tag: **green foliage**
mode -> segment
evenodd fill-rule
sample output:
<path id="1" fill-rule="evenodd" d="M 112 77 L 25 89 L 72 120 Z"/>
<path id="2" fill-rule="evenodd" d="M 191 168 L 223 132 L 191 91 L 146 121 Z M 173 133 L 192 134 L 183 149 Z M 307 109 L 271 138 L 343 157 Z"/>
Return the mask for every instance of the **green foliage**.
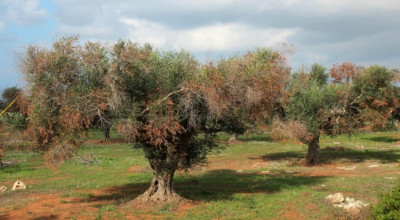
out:
<path id="1" fill-rule="evenodd" d="M 399 184 L 395 187 L 394 187 L 390 193 L 381 194 L 379 203 L 373 207 L 371 215 L 373 219 L 382 220 L 391 220 L 400 219 L 400 184 Z"/>
<path id="2" fill-rule="evenodd" d="M 248 113 L 243 110 L 235 111 L 232 109 L 229 116 L 225 117 L 224 118 L 223 120 L 219 121 L 216 125 L 214 129 L 221 130 L 219 131 L 224 131 L 230 134 L 239 134 L 241 135 L 245 133 L 247 129 L 248 129 L 255 125 L 249 120 Z"/>
<path id="3" fill-rule="evenodd" d="M 205 162 L 206 155 L 218 146 L 211 136 L 196 133 L 197 125 L 203 123 L 207 116 L 206 106 L 198 94 L 191 94 L 187 84 L 196 79 L 199 68 L 198 62 L 188 53 L 184 51 L 171 51 L 161 52 L 155 51 L 148 45 L 141 46 L 127 41 L 120 41 L 113 47 L 111 59 L 110 78 L 109 86 L 112 88 L 110 102 L 118 113 L 118 128 L 136 148 L 142 148 L 153 169 L 158 172 L 174 172 L 178 169 L 187 169 L 197 164 Z"/>
<path id="4" fill-rule="evenodd" d="M 12 149 L 17 150 L 26 149 L 30 146 L 29 140 L 24 133 L 28 125 L 28 118 L 24 115 L 18 112 L 6 112 L 0 116 L 0 121 L 2 125 L 2 142 L 1 147 L 5 149 Z"/>
<path id="5" fill-rule="evenodd" d="M 371 66 L 362 70 L 361 73 L 355 76 L 353 81 L 352 90 L 355 95 L 358 96 L 357 104 L 360 112 L 360 116 L 365 124 L 367 126 L 371 129 L 375 130 L 384 128 L 387 123 L 387 121 L 394 113 L 395 115 L 399 104 L 398 95 L 399 97 L 399 87 L 394 83 L 395 77 L 395 71 L 382 66 Z"/>
<path id="6" fill-rule="evenodd" d="M 305 124 L 309 132 L 318 137 L 322 128 L 323 118 L 324 114 L 334 107 L 337 102 L 337 98 L 336 93 L 337 87 L 333 86 L 322 86 L 315 82 L 312 82 L 309 88 L 303 90 L 293 95 L 289 100 L 287 107 L 287 114 L 289 118 L 300 121 Z"/>
<path id="7" fill-rule="evenodd" d="M 22 114 L 18 112 L 6 112 L 0 117 L 0 121 L 5 127 L 7 132 L 20 131 L 22 132 L 23 131 L 27 128 L 28 123 L 28 119 Z"/>
<path id="8" fill-rule="evenodd" d="M 194 79 L 196 73 L 198 69 L 198 64 L 194 57 L 187 52 L 183 50 L 177 52 L 173 51 L 168 51 L 160 53 L 155 53 L 152 60 L 154 63 L 150 71 L 154 74 L 157 85 L 159 89 L 165 93 L 169 93 L 174 91 L 181 86 L 182 83 L 187 80 Z"/>
<path id="9" fill-rule="evenodd" d="M 326 68 L 321 65 L 314 63 L 311 67 L 310 76 L 311 80 L 315 82 L 317 85 L 321 86 L 326 85 L 328 77 L 329 77 L 328 74 L 325 73 L 326 69 Z"/>
<path id="10" fill-rule="evenodd" d="M 149 45 L 141 46 L 135 43 L 120 40 L 113 47 L 111 53 L 112 56 L 110 72 L 114 74 L 113 80 L 116 80 L 109 83 L 117 83 L 122 84 L 120 88 L 116 87 L 126 93 L 128 103 L 135 102 L 139 104 L 144 102 L 148 99 L 154 99 L 157 97 L 148 97 L 148 92 L 155 92 L 156 88 L 156 79 L 154 75 L 148 73 L 148 69 L 151 65 L 152 61 L 151 57 L 153 53 L 153 48 Z M 112 91 L 116 92 L 117 90 Z"/>
<path id="11" fill-rule="evenodd" d="M 14 86 L 12 87 L 11 87 L 4 89 L 1 95 L 0 104 L 0 111 L 4 109 L 20 94 L 22 90 L 19 88 L 15 86 Z M 16 112 L 20 110 L 18 105 L 16 104 L 18 103 L 14 103 L 7 111 L 10 112 Z"/>
<path id="12" fill-rule="evenodd" d="M 4 89 L 1 96 L 3 101 L 6 103 L 10 103 L 11 102 L 18 96 L 21 91 L 21 89 L 15 86 L 11 87 Z"/>
<path id="13" fill-rule="evenodd" d="M 378 100 L 386 101 L 390 101 L 396 94 L 395 86 L 393 85 L 394 73 L 387 68 L 383 66 L 370 66 L 361 74 L 359 74 L 354 77 L 352 89 L 357 94 L 362 94 L 362 101 L 369 106 L 373 106 L 374 105 L 373 101 Z"/>

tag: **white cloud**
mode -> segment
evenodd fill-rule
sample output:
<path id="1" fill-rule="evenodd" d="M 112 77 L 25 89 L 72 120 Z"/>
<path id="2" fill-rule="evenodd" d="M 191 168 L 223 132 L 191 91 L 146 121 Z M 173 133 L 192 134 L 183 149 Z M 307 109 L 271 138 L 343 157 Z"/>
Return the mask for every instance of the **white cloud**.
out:
<path id="1" fill-rule="evenodd" d="M 183 47 L 195 51 L 213 50 L 220 51 L 230 51 L 251 49 L 258 46 L 274 46 L 287 41 L 287 38 L 294 34 L 296 30 L 290 29 L 276 29 L 256 28 L 249 25 L 238 23 L 222 24 L 220 23 L 212 25 L 184 31 L 182 33 L 178 33 L 178 37 L 174 47 L 175 48 Z"/>
<path id="2" fill-rule="evenodd" d="M 400 1 L 396 0 L 383 0 L 379 1 L 373 0 L 350 0 L 352 1 L 346 0 L 313 0 L 313 3 L 325 9 L 328 9 L 339 12 L 341 10 L 350 10 L 354 11 L 365 10 L 379 10 L 377 9 L 386 10 L 395 10 L 400 8 Z"/>
<path id="3" fill-rule="evenodd" d="M 296 32 L 294 29 L 269 29 L 253 27 L 249 25 L 238 23 L 217 23 L 196 28 L 177 30 L 169 29 L 160 24 L 142 19 L 130 18 L 123 18 L 119 20 L 127 25 L 130 33 L 129 37 L 131 40 L 143 43 L 150 43 L 157 47 L 168 49 L 179 49 L 183 48 L 193 52 L 220 51 L 235 51 L 253 49 L 254 47 L 267 46 L 275 46 L 285 41 Z"/>
<path id="4" fill-rule="evenodd" d="M 151 22 L 143 19 L 129 18 L 121 18 L 119 21 L 127 25 L 129 33 L 128 37 L 132 40 L 141 43 L 150 43 L 157 47 L 165 48 L 169 46 L 167 41 L 174 35 L 173 31 L 169 30 L 161 25 L 154 22 Z"/>
<path id="5" fill-rule="evenodd" d="M 60 24 L 59 29 L 57 32 L 60 35 L 70 34 L 73 35 L 78 35 L 82 36 L 86 38 L 89 38 L 93 40 L 103 40 L 107 38 L 114 33 L 114 29 L 112 27 L 96 23 L 98 24 L 91 24 L 80 26 L 69 26 L 71 25 Z"/>
<path id="6" fill-rule="evenodd" d="M 0 24 L 0 30 L 1 32 L 4 27 L 4 25 L 1 21 Z"/>
<path id="7" fill-rule="evenodd" d="M 38 23 L 44 20 L 48 17 L 48 13 L 45 8 L 40 8 L 40 0 L 6 0 L 2 3 L 6 8 L 6 17 L 19 25 L 28 25 Z"/>
<path id="8" fill-rule="evenodd" d="M 378 1 L 374 0 L 312 0 L 271 0 L 265 1 L 261 0 L 253 1 L 254 4 L 250 4 L 252 8 L 258 11 L 262 11 L 280 9 L 294 9 L 298 12 L 311 12 L 315 14 L 340 14 L 344 12 L 360 13 L 361 12 L 381 10 L 395 11 L 400 9 L 400 1 L 396 0 L 382 0 Z"/>

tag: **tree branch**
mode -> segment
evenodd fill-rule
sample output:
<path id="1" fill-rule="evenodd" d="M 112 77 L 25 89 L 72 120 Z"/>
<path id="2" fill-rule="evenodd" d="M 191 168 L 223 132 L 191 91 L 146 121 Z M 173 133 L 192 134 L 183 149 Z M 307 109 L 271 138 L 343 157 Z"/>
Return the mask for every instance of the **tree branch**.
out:
<path id="1" fill-rule="evenodd" d="M 171 98 L 171 96 L 182 92 L 188 90 L 187 88 L 181 88 L 181 89 L 171 92 L 168 94 L 163 98 L 158 101 L 157 101 L 156 105 L 158 105 L 162 103 L 163 102 L 167 101 L 170 96 Z M 143 114 L 147 113 L 150 109 L 148 106 L 147 108 L 142 111 L 142 115 Z"/>

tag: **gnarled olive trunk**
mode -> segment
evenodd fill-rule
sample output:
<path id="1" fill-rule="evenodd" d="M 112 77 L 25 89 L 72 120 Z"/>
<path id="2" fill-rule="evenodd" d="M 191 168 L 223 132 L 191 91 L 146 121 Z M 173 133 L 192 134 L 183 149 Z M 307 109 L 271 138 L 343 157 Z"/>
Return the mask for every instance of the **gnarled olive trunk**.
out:
<path id="1" fill-rule="evenodd" d="M 150 186 L 145 193 L 138 197 L 137 200 L 146 203 L 157 203 L 174 202 L 178 202 L 184 198 L 175 193 L 173 186 L 173 182 L 174 174 L 177 168 L 167 168 L 163 166 L 158 163 L 157 164 L 150 162 L 151 166 L 153 170 L 153 178 L 151 182 Z"/>
<path id="2" fill-rule="evenodd" d="M 174 203 L 180 203 L 188 200 L 183 198 L 176 193 L 174 189 L 174 176 L 175 172 L 179 169 L 180 164 L 183 160 L 179 156 L 187 152 L 184 146 L 187 146 L 192 135 L 192 133 L 183 133 L 179 138 L 180 143 L 173 143 L 176 145 L 164 146 L 159 147 L 153 145 L 147 144 L 142 145 L 145 152 L 147 158 L 153 171 L 153 178 L 151 182 L 150 186 L 145 192 L 145 193 L 134 199 L 142 203 L 156 204 L 162 204 L 167 202 Z M 181 152 L 177 151 L 180 150 Z"/>
<path id="3" fill-rule="evenodd" d="M 176 171 L 164 172 L 157 172 L 155 171 L 149 188 L 142 196 L 145 201 L 162 202 L 174 201 L 175 200 L 180 197 L 175 193 L 175 192 L 173 188 L 173 180 L 174 172 Z"/>
<path id="4" fill-rule="evenodd" d="M 230 142 L 236 142 L 237 141 L 238 133 L 232 133 L 230 138 L 229 141 Z"/>
<path id="5" fill-rule="evenodd" d="M 320 153 L 319 140 L 319 136 L 315 136 L 309 144 L 308 142 L 308 152 L 306 158 L 307 164 L 311 165 L 315 165 L 320 164 Z"/>

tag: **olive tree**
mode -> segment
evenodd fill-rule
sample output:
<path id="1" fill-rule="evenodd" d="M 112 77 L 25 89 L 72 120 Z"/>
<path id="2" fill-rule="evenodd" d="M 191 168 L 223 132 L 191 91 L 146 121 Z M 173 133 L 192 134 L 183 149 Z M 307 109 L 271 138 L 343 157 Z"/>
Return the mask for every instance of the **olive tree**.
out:
<path id="1" fill-rule="evenodd" d="M 389 69 L 383 66 L 374 65 L 367 68 L 360 69 L 359 73 L 354 77 L 352 85 L 352 92 L 358 95 L 357 103 L 357 107 L 360 113 L 360 119 L 363 123 L 363 128 L 371 130 L 375 130 L 383 128 L 388 120 L 399 106 L 399 88 L 396 82 L 398 75 L 398 71 L 394 69 Z"/>
<path id="2" fill-rule="evenodd" d="M 76 149 L 83 141 L 91 121 L 98 109 L 104 109 L 106 98 L 104 90 L 99 86 L 92 85 L 92 82 L 100 83 L 102 79 L 101 71 L 97 71 L 102 64 L 102 60 L 106 59 L 104 49 L 98 44 L 88 42 L 84 48 L 79 45 L 78 37 L 66 37 L 57 41 L 49 48 L 33 46 L 29 46 L 25 54 L 21 60 L 21 70 L 25 77 L 26 83 L 26 95 L 23 99 L 25 112 L 29 117 L 28 134 L 32 142 L 31 147 L 35 150 L 46 152 L 45 158 L 48 164 L 54 165 L 58 165 L 66 158 L 72 156 Z M 93 76 L 97 80 L 90 80 Z"/>
<path id="3" fill-rule="evenodd" d="M 320 163 L 319 156 L 319 141 L 320 137 L 323 132 L 323 123 L 325 120 L 326 113 L 332 109 L 337 101 L 335 94 L 335 87 L 327 85 L 325 69 L 318 65 L 314 64 L 311 72 L 301 78 L 306 78 L 305 83 L 298 91 L 294 91 L 287 104 L 286 115 L 290 120 L 288 124 L 288 129 L 294 137 L 295 137 L 300 141 L 308 145 L 308 150 L 306 158 L 306 162 L 309 164 L 316 164 Z M 312 70 L 318 70 L 319 73 L 316 73 Z M 300 81 L 296 82 L 292 82 L 292 84 L 302 82 Z M 321 77 L 314 77 L 316 76 L 323 76 Z"/>
<path id="4" fill-rule="evenodd" d="M 320 163 L 319 152 L 319 137 L 324 134 L 333 136 L 340 134 L 346 134 L 350 135 L 363 128 L 373 130 L 382 127 L 395 109 L 398 107 L 398 89 L 394 83 L 395 77 L 395 71 L 386 68 L 381 66 L 357 67 L 355 64 L 346 62 L 341 64 L 335 64 L 330 70 L 329 74 L 331 81 L 330 85 L 327 83 L 328 75 L 323 67 L 317 64 L 313 65 L 309 73 L 299 73 L 293 75 L 289 88 L 291 95 L 286 105 L 286 110 L 287 120 L 283 125 L 284 129 L 303 143 L 308 144 L 308 150 L 306 158 L 306 163 L 312 165 Z"/>
<path id="5" fill-rule="evenodd" d="M 147 45 L 142 46 L 128 41 L 121 41 L 114 45 L 112 52 L 112 61 L 110 71 L 110 86 L 112 93 L 110 102 L 121 116 L 118 129 L 126 135 L 136 146 L 143 149 L 153 171 L 153 177 L 149 189 L 136 200 L 147 202 L 163 202 L 181 200 L 173 188 L 173 178 L 176 171 L 188 169 L 205 161 L 207 154 L 218 147 L 213 137 L 219 122 L 231 115 L 231 110 L 247 104 L 247 108 L 254 116 L 263 115 L 273 102 L 281 97 L 283 85 L 287 82 L 284 78 L 288 78 L 288 69 L 279 53 L 273 52 L 271 57 L 265 57 L 261 50 L 257 52 L 251 52 L 245 55 L 249 71 L 251 70 L 252 80 L 245 80 L 246 72 L 220 71 L 218 65 L 211 62 L 201 66 L 191 55 L 184 51 L 175 52 L 171 51 L 163 52 L 154 51 L 151 46 Z M 254 62 L 258 59 L 264 62 Z M 234 85 L 239 82 L 240 86 Z"/>
<path id="6" fill-rule="evenodd" d="M 320 136 L 324 134 L 331 135 L 335 135 L 343 133 L 352 133 L 359 124 L 355 118 L 356 110 L 354 107 L 354 101 L 355 97 L 353 93 L 350 94 L 350 89 L 349 84 L 351 75 L 347 78 L 345 78 L 344 83 L 328 84 L 328 75 L 325 68 L 318 64 L 313 64 L 309 73 L 301 72 L 293 75 L 289 88 L 291 95 L 286 104 L 286 121 L 284 124 L 285 130 L 290 133 L 289 135 L 308 145 L 308 149 L 305 161 L 308 165 L 320 164 L 320 151 L 319 142 Z"/>
<path id="7" fill-rule="evenodd" d="M 290 68 L 286 65 L 284 56 L 274 50 L 263 48 L 259 48 L 243 56 L 235 56 L 228 59 L 223 59 L 218 62 L 214 70 L 220 77 L 222 82 L 220 86 L 227 92 L 226 96 L 229 97 L 231 102 L 228 108 L 226 108 L 224 117 L 215 124 L 217 129 L 231 134 L 229 141 L 231 142 L 236 140 L 237 136 L 242 134 L 247 130 L 254 127 L 260 122 L 264 121 L 275 109 L 276 103 L 280 103 L 287 95 L 284 90 L 289 79 Z"/>

